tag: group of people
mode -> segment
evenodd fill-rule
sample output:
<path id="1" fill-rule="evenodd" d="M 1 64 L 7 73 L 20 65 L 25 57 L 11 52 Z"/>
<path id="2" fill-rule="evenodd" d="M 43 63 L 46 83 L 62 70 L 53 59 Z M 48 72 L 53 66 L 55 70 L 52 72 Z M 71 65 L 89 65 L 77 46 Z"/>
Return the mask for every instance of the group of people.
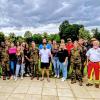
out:
<path id="1" fill-rule="evenodd" d="M 40 80 L 43 81 L 44 79 L 45 70 L 46 70 L 47 80 L 49 82 L 50 82 L 49 73 L 50 66 L 53 74 L 55 78 L 60 78 L 62 77 L 61 81 L 65 81 L 68 78 L 72 79 L 71 80 L 71 84 L 72 84 L 76 83 L 77 79 L 79 81 L 79 85 L 82 86 L 84 74 L 84 69 L 86 65 L 87 67 L 87 72 L 88 84 L 87 82 L 86 86 L 92 86 L 94 81 L 96 89 L 97 88 L 99 88 L 100 76 L 100 54 L 99 41 L 96 39 L 95 38 L 91 39 L 90 44 L 89 42 L 85 40 L 80 38 L 79 40 L 72 42 L 73 41 L 69 38 L 67 39 L 67 43 L 65 43 L 64 38 L 63 40 L 62 38 L 60 43 L 58 43 L 54 40 L 52 41 L 48 41 L 44 38 L 41 45 L 37 46 L 37 45 L 33 40 L 30 45 L 25 42 L 21 43 L 18 42 L 16 43 L 5 41 L 6 42 L 1 42 L 0 51 L 0 69 L 2 69 L 2 73 L 0 73 L 3 77 L 3 80 L 10 79 L 14 79 L 16 82 L 20 76 L 22 80 L 24 76 L 30 76 L 31 78 L 31 80 L 33 80 L 35 76 L 39 81 L 40 71 L 41 71 L 42 74 L 42 78 Z M 40 68 L 39 66 L 40 64 Z M 70 75 L 69 73 L 70 71 Z"/>

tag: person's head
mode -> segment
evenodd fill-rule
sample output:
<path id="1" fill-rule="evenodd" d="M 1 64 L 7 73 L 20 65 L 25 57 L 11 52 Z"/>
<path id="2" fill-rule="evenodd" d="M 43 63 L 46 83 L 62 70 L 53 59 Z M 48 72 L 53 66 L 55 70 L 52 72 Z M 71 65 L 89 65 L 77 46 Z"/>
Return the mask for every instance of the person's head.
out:
<path id="1" fill-rule="evenodd" d="M 93 42 L 97 40 L 96 38 L 92 38 L 90 42 L 93 46 Z"/>
<path id="2" fill-rule="evenodd" d="M 25 47 L 26 43 L 24 41 L 22 44 L 22 47 L 26 48 Z"/>
<path id="3" fill-rule="evenodd" d="M 71 38 L 68 38 L 67 41 L 67 43 L 72 43 L 72 42 Z"/>
<path id="4" fill-rule="evenodd" d="M 18 42 L 17 41 L 16 46 L 20 46 L 20 42 Z"/>
<path id="5" fill-rule="evenodd" d="M 61 43 L 64 44 L 65 42 L 65 40 L 63 39 L 61 39 Z"/>
<path id="6" fill-rule="evenodd" d="M 52 41 L 50 40 L 47 42 L 50 44 L 52 44 Z"/>
<path id="7" fill-rule="evenodd" d="M 31 44 L 32 48 L 36 48 L 34 47 L 36 46 L 34 41 L 33 40 Z"/>
<path id="8" fill-rule="evenodd" d="M 14 47 L 15 46 L 13 42 L 11 43 L 11 47 Z"/>
<path id="9" fill-rule="evenodd" d="M 46 44 L 47 42 L 48 41 L 44 38 L 42 41 L 43 44 Z"/>
<path id="10" fill-rule="evenodd" d="M 78 41 L 79 44 L 82 45 L 83 45 L 84 41 L 84 39 L 80 38 Z"/>
<path id="11" fill-rule="evenodd" d="M 26 43 L 25 45 L 25 49 L 28 49 L 29 47 L 30 46 Z"/>
<path id="12" fill-rule="evenodd" d="M 53 40 L 53 44 L 55 45 L 56 44 L 56 40 Z"/>
<path id="13" fill-rule="evenodd" d="M 96 41 L 93 41 L 93 48 L 95 48 L 95 49 L 99 47 L 100 44 L 98 40 L 94 40 Z"/>
<path id="14" fill-rule="evenodd" d="M 21 47 L 19 45 L 17 48 L 17 53 L 20 53 L 21 51 Z"/>
<path id="15" fill-rule="evenodd" d="M 1 42 L 1 46 L 4 47 L 5 47 L 5 42 Z"/>
<path id="16" fill-rule="evenodd" d="M 61 50 L 65 49 L 65 44 L 63 43 L 60 44 L 60 48 Z"/>
<path id="17" fill-rule="evenodd" d="M 75 49 L 78 48 L 79 44 L 78 45 L 78 41 L 74 41 L 74 47 Z"/>

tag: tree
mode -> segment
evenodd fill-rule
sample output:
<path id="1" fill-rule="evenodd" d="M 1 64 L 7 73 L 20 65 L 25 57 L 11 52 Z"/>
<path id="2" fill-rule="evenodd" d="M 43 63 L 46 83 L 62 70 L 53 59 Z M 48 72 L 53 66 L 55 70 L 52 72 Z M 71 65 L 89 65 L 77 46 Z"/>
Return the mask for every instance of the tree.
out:
<path id="1" fill-rule="evenodd" d="M 11 33 L 10 32 L 9 37 L 10 42 L 16 42 L 16 37 L 15 33 Z"/>
<path id="2" fill-rule="evenodd" d="M 0 32 L 0 43 L 4 41 L 5 40 L 5 36 L 3 32 Z"/>
<path id="3" fill-rule="evenodd" d="M 32 33 L 30 31 L 26 31 L 24 35 L 26 42 L 28 43 L 32 42 Z"/>
<path id="4" fill-rule="evenodd" d="M 59 27 L 59 34 L 61 38 L 65 39 L 66 42 L 67 38 L 71 38 L 73 41 L 78 39 L 79 35 L 79 29 L 85 26 L 77 24 L 69 24 L 69 22 L 68 21 L 64 21 Z"/>
<path id="5" fill-rule="evenodd" d="M 97 28 L 96 29 L 92 29 L 93 35 L 93 37 L 99 40 L 100 40 L 100 33 Z"/>
<path id="6" fill-rule="evenodd" d="M 17 36 L 16 38 L 16 42 L 20 42 L 21 43 L 25 41 L 23 37 L 21 36 Z"/>
<path id="7" fill-rule="evenodd" d="M 60 42 L 60 38 L 59 34 L 50 34 L 49 36 L 49 40 L 57 40 L 55 41 Z"/>
<path id="8" fill-rule="evenodd" d="M 32 36 L 32 40 L 36 42 L 35 43 L 39 44 L 42 43 L 42 39 L 43 39 L 42 35 L 38 33 L 39 34 L 35 34 Z"/>
<path id="9" fill-rule="evenodd" d="M 80 28 L 79 33 L 79 38 L 82 38 L 86 40 L 90 40 L 92 36 L 91 35 L 89 31 L 84 29 L 85 28 Z"/>
<path id="10" fill-rule="evenodd" d="M 24 35 L 25 38 L 29 38 L 32 37 L 32 33 L 30 31 L 26 31 Z"/>

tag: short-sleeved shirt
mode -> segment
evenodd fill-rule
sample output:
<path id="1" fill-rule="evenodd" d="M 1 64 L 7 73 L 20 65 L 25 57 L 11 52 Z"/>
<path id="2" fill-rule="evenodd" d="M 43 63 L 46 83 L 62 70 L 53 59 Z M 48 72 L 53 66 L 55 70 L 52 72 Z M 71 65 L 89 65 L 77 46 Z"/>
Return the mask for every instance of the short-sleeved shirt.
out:
<path id="1" fill-rule="evenodd" d="M 92 48 L 88 50 L 86 54 L 86 55 L 89 59 L 90 61 L 95 62 L 100 62 L 100 48 L 95 49 L 93 48 Z"/>
<path id="2" fill-rule="evenodd" d="M 51 54 L 51 53 L 50 49 L 41 49 L 39 52 L 40 57 L 41 55 L 41 62 L 44 63 L 49 63 L 49 58 Z"/>
<path id="3" fill-rule="evenodd" d="M 63 63 L 65 60 L 67 56 L 68 58 L 68 51 L 66 50 L 60 50 L 57 54 L 57 56 L 60 62 Z"/>

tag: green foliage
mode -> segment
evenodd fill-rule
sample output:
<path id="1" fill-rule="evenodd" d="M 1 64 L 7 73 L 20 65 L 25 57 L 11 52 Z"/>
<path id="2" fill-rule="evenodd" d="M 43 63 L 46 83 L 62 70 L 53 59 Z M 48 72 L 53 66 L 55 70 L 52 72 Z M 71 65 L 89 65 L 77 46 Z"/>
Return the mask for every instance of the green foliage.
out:
<path id="1" fill-rule="evenodd" d="M 32 41 L 32 33 L 30 31 L 26 31 L 24 35 L 25 40 L 28 44 L 29 43 Z"/>
<path id="2" fill-rule="evenodd" d="M 81 25 L 75 24 L 69 24 L 69 22 L 65 20 L 60 26 L 59 29 L 59 34 L 61 38 L 65 39 L 66 42 L 67 38 L 71 38 L 73 41 L 78 39 L 79 35 L 79 29 L 85 26 Z"/>
<path id="3" fill-rule="evenodd" d="M 42 40 L 43 38 L 41 34 L 34 34 L 32 37 L 33 42 L 34 41 L 38 44 L 42 43 Z"/>
<path id="4" fill-rule="evenodd" d="M 85 28 L 80 28 L 79 33 L 79 38 L 82 38 L 86 40 L 90 40 L 92 36 L 91 36 L 90 32 L 84 29 Z"/>
<path id="5" fill-rule="evenodd" d="M 16 38 L 16 42 L 20 42 L 21 43 L 25 41 L 23 37 L 21 36 L 17 36 Z"/>
<path id="6" fill-rule="evenodd" d="M 5 40 L 5 37 L 3 32 L 0 32 L 0 43 Z"/>
<path id="7" fill-rule="evenodd" d="M 29 38 L 32 37 L 32 33 L 30 31 L 26 31 L 24 35 L 25 38 Z"/>
<path id="8" fill-rule="evenodd" d="M 60 38 L 59 34 L 52 34 L 48 35 L 48 40 L 57 40 L 55 41 L 60 42 Z"/>
<path id="9" fill-rule="evenodd" d="M 100 31 L 96 28 L 97 29 L 92 29 L 93 35 L 93 37 L 99 40 L 100 40 Z"/>
<path id="10" fill-rule="evenodd" d="M 16 35 L 14 33 L 10 33 L 9 36 L 10 43 L 11 42 L 16 42 Z"/>

